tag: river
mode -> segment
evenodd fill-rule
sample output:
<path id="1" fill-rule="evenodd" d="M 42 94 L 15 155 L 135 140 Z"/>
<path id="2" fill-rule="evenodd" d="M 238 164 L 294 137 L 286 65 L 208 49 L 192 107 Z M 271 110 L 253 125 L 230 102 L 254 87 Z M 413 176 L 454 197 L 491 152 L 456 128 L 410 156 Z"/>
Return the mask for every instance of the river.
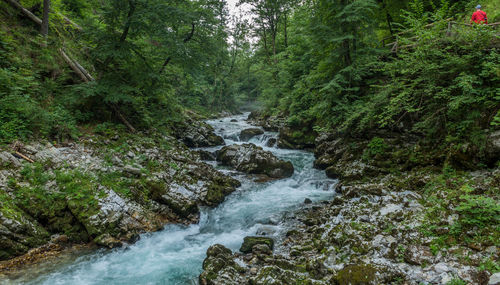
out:
<path id="1" fill-rule="evenodd" d="M 138 242 L 125 248 L 110 250 L 102 249 L 81 255 L 36 276 L 23 276 L 14 283 L 21 281 L 25 284 L 144 284 L 197 284 L 207 248 L 214 244 L 219 243 L 235 251 L 239 248 L 245 236 L 264 232 L 279 240 L 287 230 L 284 217 L 304 206 L 304 200 L 308 198 L 315 202 L 331 199 L 334 194 L 333 187 L 336 181 L 327 178 L 324 172 L 313 168 L 314 154 L 305 151 L 280 149 L 266 146 L 267 139 L 277 137 L 276 133 L 266 132 L 262 135 L 252 138 L 250 142 L 271 151 L 280 158 L 291 161 L 295 168 L 295 174 L 290 178 L 262 183 L 254 182 L 254 178 L 224 167 L 216 167 L 222 171 L 234 176 L 242 182 L 242 186 L 226 198 L 225 202 L 213 209 L 202 209 L 200 223 L 188 226 L 167 225 L 164 230 L 153 233 L 143 234 Z M 220 136 L 224 137 L 227 145 L 242 143 L 237 140 L 240 131 L 251 126 L 245 121 L 247 114 L 208 121 Z M 206 150 L 214 150 L 218 148 L 206 148 Z"/>

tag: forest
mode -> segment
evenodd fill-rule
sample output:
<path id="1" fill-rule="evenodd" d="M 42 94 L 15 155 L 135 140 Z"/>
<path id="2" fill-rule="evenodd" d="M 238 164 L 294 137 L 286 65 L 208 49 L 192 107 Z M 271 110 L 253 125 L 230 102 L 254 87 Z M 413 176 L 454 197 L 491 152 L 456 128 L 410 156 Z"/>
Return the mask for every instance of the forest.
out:
<path id="1" fill-rule="evenodd" d="M 140 234 L 162 230 L 164 224 L 204 224 L 205 208 L 234 203 L 233 192 L 247 180 L 226 172 L 228 166 L 257 177 L 251 183 L 272 183 L 290 168 L 278 159 L 291 160 L 291 172 L 284 176 L 302 175 L 303 159 L 326 181 L 335 181 L 334 192 L 343 197 L 324 199 L 320 212 L 300 212 L 298 220 L 306 225 L 304 229 L 286 231 L 288 259 L 271 255 L 276 238 L 262 248 L 249 247 L 248 269 L 237 264 L 240 257 L 233 246 L 211 245 L 202 266 L 200 260 L 185 262 L 199 267 L 179 270 L 172 262 L 172 279 L 162 279 L 169 284 L 185 284 L 189 278 L 203 284 L 342 284 L 500 284 L 500 200 L 500 5 L 497 0 L 121 0 L 0 0 L 0 152 L 0 228 L 9 234 L 0 233 L 0 260 L 13 260 L 53 240 L 54 234 L 68 236 L 70 245 L 86 243 L 112 248 L 135 242 Z M 365 242 L 376 242 L 369 232 L 398 239 L 398 245 L 387 245 L 383 254 L 390 262 L 430 269 L 432 277 L 404 273 L 406 269 L 377 264 Z M 279 157 L 272 165 L 250 170 L 223 155 L 257 152 L 259 147 Z M 121 221 L 141 216 L 140 222 L 121 225 L 108 217 L 96 224 L 95 219 L 114 194 L 133 208 L 122 209 Z M 382 205 L 405 209 L 376 221 L 362 221 L 364 208 L 383 213 Z M 341 208 L 354 209 L 351 217 L 346 212 L 346 228 L 340 230 L 331 217 L 339 215 Z M 487 23 L 475 23 L 470 19 L 479 6 L 487 13 Z M 21 224 L 32 223 L 32 231 L 9 228 L 12 218 Z M 184 189 L 197 194 L 194 202 L 183 196 Z M 18 267 L 0 262 L 0 282 L 5 269 Z M 243 149 L 229 149 L 245 141 L 254 144 Z M 332 258 L 344 268 L 323 265 Z M 254 126 L 235 135 L 228 131 Z M 420 207 L 412 207 L 410 191 Z M 244 123 L 233 124 L 249 113 Z M 253 136 L 262 136 L 262 142 L 252 141 Z M 218 161 L 209 167 L 201 161 Z M 209 147 L 229 145 L 215 151 Z M 445 263 L 449 271 L 436 268 Z M 75 154 L 62 154 L 69 147 Z M 297 196 L 301 203 L 310 198 Z M 129 212 L 140 207 L 139 215 Z M 37 279 L 50 284 L 52 279 Z"/>
<path id="2" fill-rule="evenodd" d="M 52 1 L 48 35 L 45 39 L 36 33 L 39 27 L 29 20 L 12 17 L 17 12 L 9 6 L 8 1 L 2 2 L 1 61 L 2 70 L 0 139 L 3 143 L 40 136 L 60 139 L 77 137 L 84 126 L 119 123 L 118 111 L 138 129 L 166 126 L 180 119 L 183 110 L 193 110 L 206 114 L 224 110 L 233 111 L 250 102 L 258 101 L 269 113 L 285 115 L 290 124 L 319 129 L 336 129 L 354 134 L 366 134 L 368 130 L 385 129 L 414 133 L 448 143 L 471 142 L 480 147 L 481 130 L 499 123 L 498 102 L 498 56 L 494 29 L 488 27 L 455 25 L 452 37 L 441 37 L 448 25 L 445 19 L 454 18 L 459 24 L 467 23 L 476 3 L 469 1 L 243 1 L 237 4 L 248 7 L 254 18 L 229 14 L 225 1 L 110 1 L 105 3 L 73 0 Z M 84 83 L 61 58 L 59 49 L 63 49 L 98 80 Z M 391 35 L 405 45 L 412 45 L 411 49 L 401 49 L 396 56 L 381 41 Z M 20 1 L 22 5 L 42 18 L 42 1 Z M 499 7 L 487 2 L 490 23 L 499 22 Z M 398 31 L 412 31 L 398 36 Z M 430 23 L 437 23 L 429 28 L 423 28 Z"/>

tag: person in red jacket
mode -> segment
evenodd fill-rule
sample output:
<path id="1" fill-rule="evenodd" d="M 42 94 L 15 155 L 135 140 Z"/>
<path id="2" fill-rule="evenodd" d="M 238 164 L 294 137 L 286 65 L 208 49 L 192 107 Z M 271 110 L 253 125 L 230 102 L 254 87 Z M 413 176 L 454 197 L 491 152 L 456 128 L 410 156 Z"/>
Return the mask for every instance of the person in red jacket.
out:
<path id="1" fill-rule="evenodd" d="M 476 8 L 476 12 L 474 12 L 471 18 L 470 23 L 472 24 L 473 22 L 479 24 L 488 24 L 486 12 L 482 11 L 481 9 L 481 5 L 478 5 Z"/>

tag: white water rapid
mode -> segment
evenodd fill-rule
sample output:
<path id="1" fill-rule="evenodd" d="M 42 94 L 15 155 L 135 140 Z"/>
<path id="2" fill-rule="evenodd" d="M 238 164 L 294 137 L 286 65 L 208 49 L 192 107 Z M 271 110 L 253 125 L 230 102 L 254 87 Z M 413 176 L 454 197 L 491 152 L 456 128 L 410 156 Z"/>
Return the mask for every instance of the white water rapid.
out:
<path id="1" fill-rule="evenodd" d="M 274 147 L 267 147 L 266 143 L 269 138 L 276 137 L 276 133 L 265 132 L 265 134 L 253 138 L 249 141 L 271 151 L 280 158 L 291 161 L 296 169 L 294 175 L 290 178 L 262 183 L 254 182 L 251 177 L 236 172 L 226 167 L 220 169 L 242 181 L 242 186 L 226 198 L 224 203 L 213 209 L 202 209 L 200 224 L 187 226 L 167 225 L 163 231 L 142 235 L 138 242 L 125 248 L 110 250 L 103 249 L 79 256 L 37 276 L 25 277 L 17 280 L 10 280 L 16 283 L 23 278 L 23 284 L 95 284 L 197 284 L 203 261 L 208 247 L 217 243 L 222 244 L 234 251 L 238 250 L 245 236 L 252 235 L 263 231 L 279 240 L 287 230 L 283 225 L 283 217 L 303 206 L 306 197 L 315 202 L 330 199 L 334 194 L 333 188 L 335 181 L 327 178 L 323 171 L 313 169 L 313 154 L 304 151 L 279 149 Z M 209 121 L 219 135 L 224 137 L 227 145 L 238 143 L 238 135 L 240 131 L 251 126 L 245 122 L 247 114 Z M 214 150 L 218 148 L 208 148 L 205 150 Z"/>

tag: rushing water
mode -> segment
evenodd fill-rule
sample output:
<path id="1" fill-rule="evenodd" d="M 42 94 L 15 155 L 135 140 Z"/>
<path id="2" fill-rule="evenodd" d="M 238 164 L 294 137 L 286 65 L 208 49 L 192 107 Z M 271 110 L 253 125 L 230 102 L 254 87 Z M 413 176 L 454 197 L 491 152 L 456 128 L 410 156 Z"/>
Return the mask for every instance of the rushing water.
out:
<path id="1" fill-rule="evenodd" d="M 304 200 L 308 198 L 315 202 L 331 198 L 333 194 L 332 188 L 335 181 L 328 179 L 323 172 L 313 169 L 313 154 L 302 151 L 279 149 L 265 146 L 268 139 L 275 137 L 276 133 L 267 132 L 263 135 L 255 137 L 250 141 L 271 151 L 280 158 L 291 161 L 295 167 L 295 174 L 290 178 L 263 183 L 254 182 L 251 177 L 224 168 L 223 171 L 235 176 L 242 181 L 242 187 L 227 197 L 225 202 L 216 208 L 202 210 L 200 224 L 186 226 L 170 225 L 160 232 L 144 234 L 138 242 L 124 249 L 106 250 L 102 249 L 79 257 L 37 277 L 23 277 L 30 284 L 196 284 L 207 248 L 216 243 L 222 244 L 233 250 L 237 250 L 245 237 L 263 231 L 279 239 L 286 230 L 281 222 L 283 215 L 302 207 Z M 238 143 L 238 135 L 241 130 L 250 126 L 245 121 L 247 114 L 209 121 L 219 135 L 224 137 L 227 145 Z M 218 148 L 207 148 L 207 150 L 214 150 Z"/>

